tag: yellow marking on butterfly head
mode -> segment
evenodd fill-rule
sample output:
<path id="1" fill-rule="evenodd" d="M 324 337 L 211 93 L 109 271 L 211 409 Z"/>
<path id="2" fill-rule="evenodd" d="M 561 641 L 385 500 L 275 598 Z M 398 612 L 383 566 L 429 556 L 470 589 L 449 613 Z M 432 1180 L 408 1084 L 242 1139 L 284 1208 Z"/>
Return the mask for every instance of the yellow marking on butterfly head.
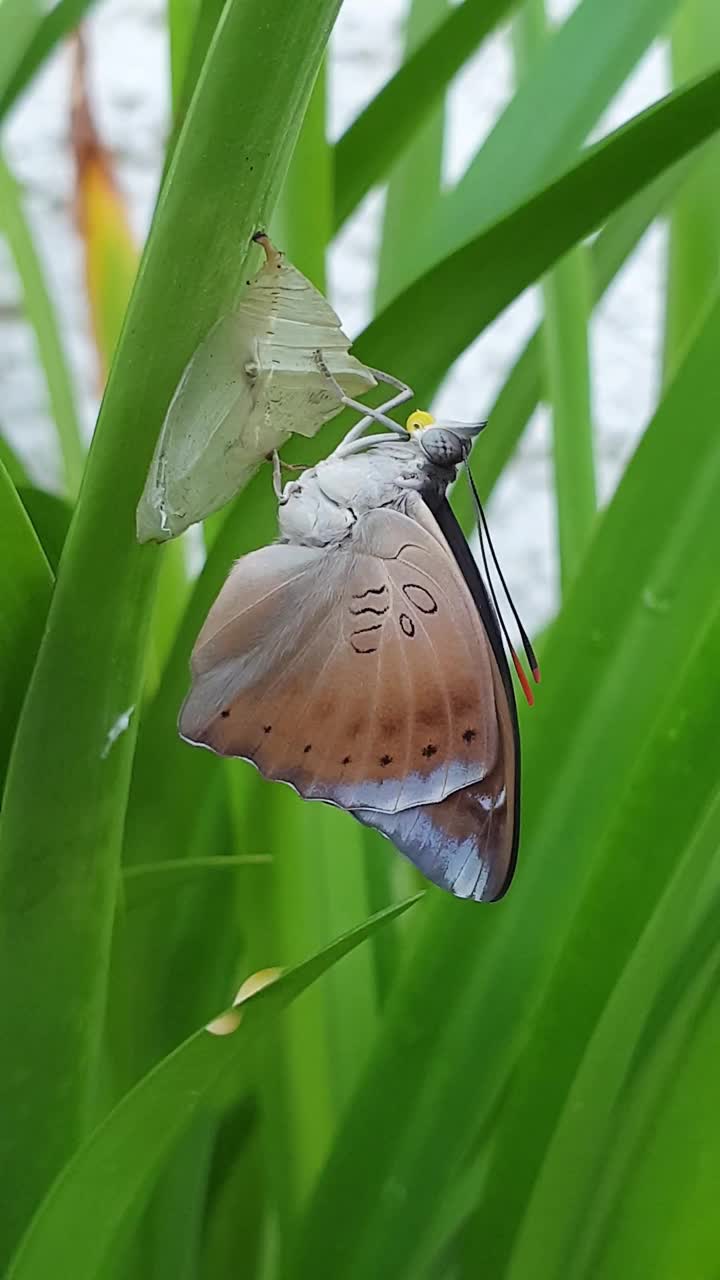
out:
<path id="1" fill-rule="evenodd" d="M 417 410 L 410 414 L 406 422 L 406 430 L 411 433 L 435 424 L 435 419 L 431 414 L 425 411 Z"/>

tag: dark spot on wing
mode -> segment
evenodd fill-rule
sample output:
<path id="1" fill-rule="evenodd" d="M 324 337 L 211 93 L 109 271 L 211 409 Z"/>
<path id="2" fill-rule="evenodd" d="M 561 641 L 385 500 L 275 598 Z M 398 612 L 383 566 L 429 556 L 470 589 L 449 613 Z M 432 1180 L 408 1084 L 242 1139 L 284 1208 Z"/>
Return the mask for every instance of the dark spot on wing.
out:
<path id="1" fill-rule="evenodd" d="M 379 762 L 382 767 L 385 767 L 391 763 L 393 758 L 389 755 L 386 754 L 381 757 Z"/>
<path id="2" fill-rule="evenodd" d="M 355 653 L 364 654 L 376 652 L 379 637 L 373 634 L 381 630 L 381 624 L 377 623 L 366 627 L 357 629 L 351 634 L 350 641 Z"/>
<path id="3" fill-rule="evenodd" d="M 408 583 L 402 586 L 403 593 L 410 603 L 412 604 L 423 613 L 430 614 L 437 612 L 438 607 L 437 602 L 430 592 L 424 587 L 416 583 Z"/>
<path id="4" fill-rule="evenodd" d="M 312 745 L 311 743 L 305 745 L 303 749 L 304 753 L 308 753 L 311 751 Z"/>
<path id="5" fill-rule="evenodd" d="M 269 734 L 271 732 L 272 726 L 270 725 L 266 725 L 262 727 L 265 734 Z"/>
<path id="6" fill-rule="evenodd" d="M 351 761 L 351 756 L 347 756 L 343 758 L 342 763 L 344 765 L 348 765 Z"/>
<path id="7" fill-rule="evenodd" d="M 475 730 L 471 728 L 467 728 L 464 732 L 462 736 L 464 741 L 469 744 L 477 735 Z"/>
<path id="8" fill-rule="evenodd" d="M 221 712 L 221 717 L 224 718 L 228 718 L 230 715 L 230 710 L 228 709 L 223 709 Z"/>
<path id="9" fill-rule="evenodd" d="M 381 616 L 387 612 L 390 606 L 387 603 L 379 607 L 370 604 L 354 609 L 350 607 L 350 613 L 354 616 L 369 614 L 377 616 Z"/>
<path id="10" fill-rule="evenodd" d="M 429 742 L 422 750 L 423 757 L 427 758 L 431 757 L 437 753 L 437 746 Z"/>

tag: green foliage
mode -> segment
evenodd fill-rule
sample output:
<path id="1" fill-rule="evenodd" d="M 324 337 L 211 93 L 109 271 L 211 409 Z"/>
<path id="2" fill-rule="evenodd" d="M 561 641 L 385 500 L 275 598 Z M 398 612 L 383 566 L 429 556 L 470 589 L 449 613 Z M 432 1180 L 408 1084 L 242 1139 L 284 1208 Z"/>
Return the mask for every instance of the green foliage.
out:
<path id="1" fill-rule="evenodd" d="M 5 441 L 0 454 L 0 773 L 7 767 L 0 818 L 0 991 L 3 1014 L 0 1151 L 13 1176 L 0 1207 L 0 1253 L 14 1280 L 66 1274 L 91 1280 L 222 1280 L 235 1272 L 263 1280 L 471 1280 L 703 1278 L 717 1271 L 720 1134 L 715 1116 L 720 829 L 717 547 L 720 543 L 720 437 L 717 134 L 720 129 L 720 29 L 711 0 L 584 0 L 560 30 L 547 31 L 541 2 L 413 0 L 402 68 L 333 148 L 326 142 L 323 52 L 341 0 L 173 0 L 168 7 L 174 123 L 158 205 L 118 344 L 89 457 L 78 432 L 74 391 L 42 269 L 13 176 L 0 165 L 0 226 L 15 262 L 46 382 L 63 469 L 63 496 L 35 489 Z M 544 318 L 502 388 L 472 465 L 485 497 L 504 470 L 539 399 L 550 404 L 565 599 L 545 641 L 543 698 L 523 720 L 524 784 L 521 862 L 509 897 L 488 909 L 431 890 L 399 921 L 418 881 L 387 844 L 338 811 L 311 803 L 178 740 L 175 725 L 194 637 L 234 558 L 275 535 L 269 476 L 263 472 L 205 527 L 205 566 L 190 582 L 183 547 L 138 546 L 133 516 L 165 409 L 190 354 L 242 292 L 251 232 L 269 221 L 296 263 L 322 285 L 331 236 L 373 185 L 388 180 L 375 316 L 356 344 L 359 356 L 408 379 L 427 403 L 457 356 L 531 283 L 544 279 Z M 668 208 L 672 214 L 663 393 L 607 511 L 595 512 L 587 348 L 591 312 L 651 222 Z M 516 19 L 523 73 L 515 95 L 455 188 L 441 190 L 442 135 L 446 87 L 492 27 Z M 0 115 L 88 4 L 66 0 L 53 7 L 0 0 Z M 590 148 L 586 137 L 646 47 L 671 22 L 676 87 L 667 98 Z M 286 975 L 244 1003 L 238 1028 L 223 1038 L 201 1030 L 249 975 L 280 965 Z M 332 447 L 338 423 L 294 450 L 303 461 Z"/>

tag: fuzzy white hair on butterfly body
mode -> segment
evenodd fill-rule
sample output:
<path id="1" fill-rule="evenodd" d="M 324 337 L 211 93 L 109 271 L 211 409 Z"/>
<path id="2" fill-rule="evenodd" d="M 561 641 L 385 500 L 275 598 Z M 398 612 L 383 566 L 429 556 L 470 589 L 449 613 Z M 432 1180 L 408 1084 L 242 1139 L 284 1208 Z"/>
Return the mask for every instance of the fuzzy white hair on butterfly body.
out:
<path id="1" fill-rule="evenodd" d="M 469 443 L 449 428 L 430 426 L 409 435 L 407 439 L 381 439 L 375 444 L 371 435 L 362 442 L 367 446 L 361 451 L 344 453 L 342 445 L 328 458 L 304 472 L 301 480 L 288 482 L 280 502 L 278 515 L 281 540 L 297 544 L 322 547 L 342 541 L 362 515 L 388 505 L 406 511 L 408 493 L 422 494 L 432 504 L 443 496 L 448 485 L 455 477 L 457 467 L 467 455 Z"/>

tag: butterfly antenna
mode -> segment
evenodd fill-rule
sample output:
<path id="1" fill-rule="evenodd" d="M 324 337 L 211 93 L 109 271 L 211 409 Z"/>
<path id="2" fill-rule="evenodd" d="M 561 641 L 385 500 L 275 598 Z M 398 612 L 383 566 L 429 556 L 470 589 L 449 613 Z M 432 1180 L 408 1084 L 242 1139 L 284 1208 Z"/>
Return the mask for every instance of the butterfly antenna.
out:
<path id="1" fill-rule="evenodd" d="M 513 601 L 495 551 L 482 504 L 470 468 L 466 465 L 466 470 L 479 518 L 480 543 L 483 562 L 494 604 L 520 680 L 528 702 L 531 706 L 534 700 L 527 678 L 516 653 L 509 639 L 507 629 L 504 624 L 490 576 L 485 549 L 485 539 L 489 547 L 493 562 L 520 634 L 525 654 L 535 682 L 540 684 L 541 676 L 540 667 L 531 642 L 523 625 Z"/>

